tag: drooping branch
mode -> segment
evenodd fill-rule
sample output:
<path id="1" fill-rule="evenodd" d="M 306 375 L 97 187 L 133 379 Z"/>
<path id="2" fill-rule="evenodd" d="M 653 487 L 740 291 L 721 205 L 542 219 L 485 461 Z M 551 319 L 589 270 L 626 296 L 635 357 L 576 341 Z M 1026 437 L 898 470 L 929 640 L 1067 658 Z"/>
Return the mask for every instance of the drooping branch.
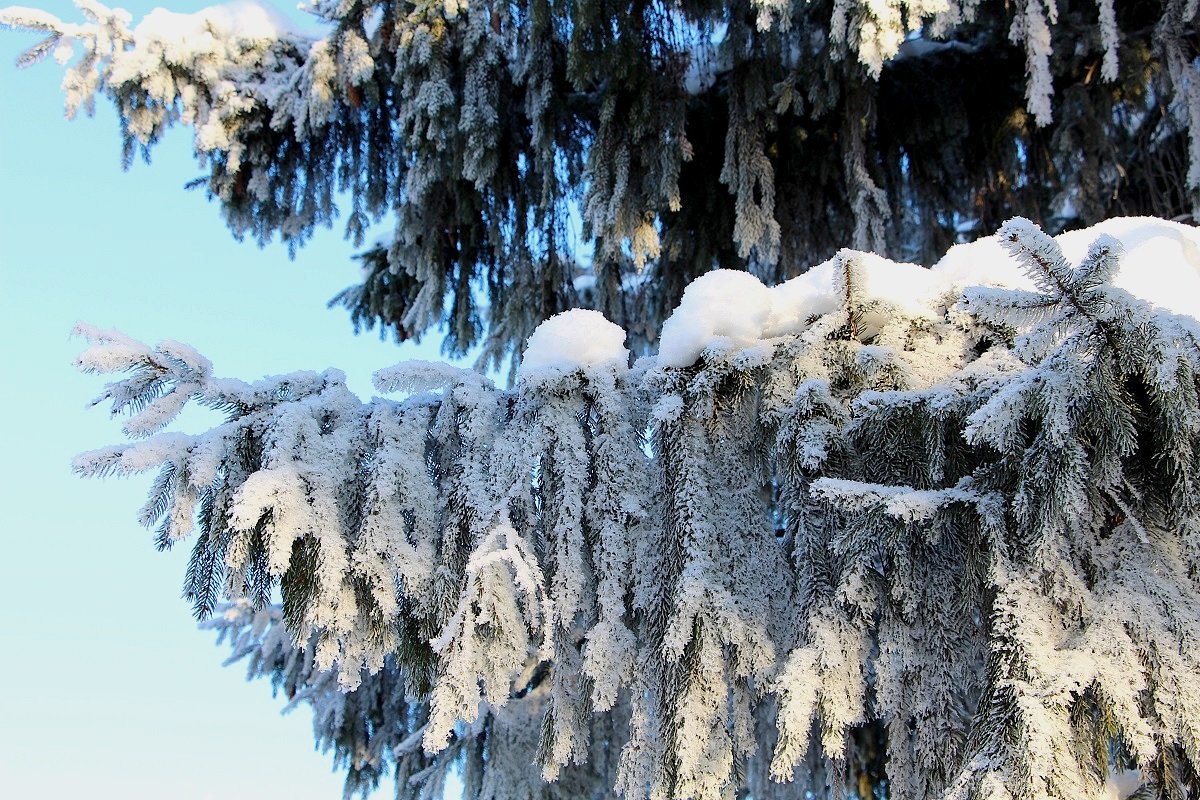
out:
<path id="1" fill-rule="evenodd" d="M 659 355 L 630 364 L 623 331 L 592 310 L 553 316 L 530 339 L 517 385 L 504 391 L 474 372 L 419 361 L 380 371 L 377 388 L 407 397 L 360 402 L 334 371 L 269 378 L 254 384 L 215 378 L 208 361 L 176 342 L 149 348 L 116 333 L 82 329 L 94 344 L 79 360 L 85 370 L 127 373 L 104 391 L 135 441 L 78 457 L 81 474 L 161 470 L 141 519 L 169 546 L 198 529 L 187 583 L 201 616 L 229 601 L 216 622 L 254 674 L 314 708 L 317 738 L 350 772 L 349 789 L 368 790 L 389 765 L 402 775 L 401 796 L 430 797 L 449 768 L 462 770 L 468 798 L 598 796 L 716 798 L 752 785 L 757 797 L 869 795 L 883 780 L 894 797 L 1101 798 L 1112 776 L 1136 768 L 1138 783 L 1162 794 L 1195 792 L 1200 738 L 1200 662 L 1189 643 L 1200 633 L 1196 576 L 1200 561 L 1200 335 L 1196 229 L 1164 221 L 1118 220 L 1054 240 L 1025 220 L 1010 221 L 996 237 L 953 250 L 932 271 L 849 250 L 772 289 L 743 272 L 711 271 L 690 286 L 662 332 Z M 225 410 L 228 421 L 194 437 L 161 430 L 189 399 Z"/>

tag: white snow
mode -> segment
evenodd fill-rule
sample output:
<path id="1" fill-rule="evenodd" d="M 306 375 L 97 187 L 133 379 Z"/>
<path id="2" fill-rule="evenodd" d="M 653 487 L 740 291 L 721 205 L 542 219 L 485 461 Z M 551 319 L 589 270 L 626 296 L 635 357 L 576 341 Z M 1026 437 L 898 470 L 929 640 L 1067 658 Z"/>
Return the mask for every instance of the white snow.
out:
<path id="1" fill-rule="evenodd" d="M 875 254 L 847 251 L 780 285 L 769 288 L 748 272 L 723 269 L 704 274 L 687 287 L 678 307 L 664 323 L 658 357 L 658 366 L 683 367 L 693 364 L 707 346 L 719 340 L 738 351 L 775 337 L 802 332 L 811 320 L 841 306 L 846 264 L 856 276 L 855 293 L 864 299 L 876 299 L 911 317 L 940 317 L 968 286 L 986 286 L 1034 291 L 1037 287 L 994 235 L 969 244 L 954 245 L 933 268 L 891 261 Z M 1055 238 L 1069 262 L 1078 265 L 1097 236 L 1106 234 L 1120 241 L 1126 252 L 1113 285 L 1164 310 L 1200 319 L 1200 230 L 1192 226 L 1154 218 L 1115 218 L 1086 229 L 1066 233 Z"/>
<path id="2" fill-rule="evenodd" d="M 912 316 L 928 316 L 934 312 L 934 303 L 944 290 L 942 283 L 935 274 L 920 265 L 892 261 L 872 253 L 854 254 L 864 285 L 858 287 L 859 291 L 868 296 L 889 302 Z"/>
<path id="3" fill-rule="evenodd" d="M 659 365 L 684 366 L 694 362 L 705 345 L 718 337 L 727 337 L 736 350 L 756 343 L 771 320 L 772 292 L 754 276 L 742 271 L 719 269 L 700 276 L 685 289 L 679 306 L 664 323 L 660 342 Z"/>
<path id="4" fill-rule="evenodd" d="M 157 7 L 144 17 L 134 30 L 134 37 L 140 46 L 153 40 L 169 47 L 166 51 L 169 58 L 179 63 L 185 62 L 195 53 L 212 51 L 217 45 L 217 40 L 266 41 L 278 39 L 281 35 L 293 33 L 290 23 L 276 9 L 253 0 L 240 0 L 230 4 L 212 6 L 193 13 L 180 13 Z"/>
<path id="5" fill-rule="evenodd" d="M 796 332 L 806 318 L 824 314 L 835 309 L 838 304 L 833 281 L 834 261 L 830 260 L 814 267 L 801 275 L 771 289 L 772 297 L 772 311 L 768 326 L 763 330 L 763 335 L 768 338 Z"/>
<path id="6" fill-rule="evenodd" d="M 1108 234 L 1122 243 L 1125 253 L 1120 270 L 1113 280 L 1113 285 L 1166 310 L 1200 319 L 1200 228 L 1151 217 L 1133 218 L 1114 218 L 1083 230 L 1065 233 L 1055 238 L 1068 261 L 1076 265 L 1083 259 L 1090 244 L 1101 234 Z"/>
<path id="7" fill-rule="evenodd" d="M 938 280 L 949 291 L 960 291 L 964 287 L 981 285 L 1012 289 L 1035 290 L 1035 284 L 1022 270 L 1019 264 L 1000 243 L 996 235 L 982 238 L 970 243 L 953 245 L 931 270 L 939 275 Z"/>
<path id="8" fill-rule="evenodd" d="M 839 255 L 780 285 L 769 288 L 748 272 L 722 269 L 704 274 L 687 287 L 678 307 L 664 324 L 658 359 L 659 365 L 681 367 L 693 364 L 707 345 L 723 337 L 735 352 L 750 347 L 765 339 L 802 332 L 810 320 L 834 310 L 840 305 L 839 273 L 844 269 L 844 259 L 853 258 L 863 284 L 856 289 L 890 301 L 913 315 L 928 315 L 937 286 L 927 270 L 918 265 L 893 262 L 873 254 L 843 251 Z"/>
<path id="9" fill-rule="evenodd" d="M 579 368 L 614 364 L 620 368 L 627 366 L 628 352 L 624 345 L 626 334 L 621 327 L 609 321 L 599 312 L 586 309 L 572 309 L 553 316 L 541 323 L 528 338 L 519 373 L 524 380 L 539 380 L 561 375 Z"/>
<path id="10" fill-rule="evenodd" d="M 1064 233 L 1054 238 L 1067 261 L 1076 266 L 1083 260 L 1090 245 L 1101 235 L 1111 236 L 1120 242 L 1124 250 L 1120 268 L 1111 284 L 1163 310 L 1200 319 L 1200 230 L 1193 226 L 1150 217 L 1112 218 L 1088 228 Z M 1033 281 L 1023 274 L 1018 263 L 1001 245 L 996 236 L 989 236 L 973 243 L 953 246 L 932 269 L 945 289 L 957 293 L 967 286 L 991 286 L 1037 291 Z"/>
<path id="11" fill-rule="evenodd" d="M 1140 771 L 1133 769 L 1125 770 L 1121 772 L 1115 772 L 1110 768 L 1103 791 L 1103 800 L 1124 800 L 1136 792 L 1141 785 L 1143 781 Z"/>

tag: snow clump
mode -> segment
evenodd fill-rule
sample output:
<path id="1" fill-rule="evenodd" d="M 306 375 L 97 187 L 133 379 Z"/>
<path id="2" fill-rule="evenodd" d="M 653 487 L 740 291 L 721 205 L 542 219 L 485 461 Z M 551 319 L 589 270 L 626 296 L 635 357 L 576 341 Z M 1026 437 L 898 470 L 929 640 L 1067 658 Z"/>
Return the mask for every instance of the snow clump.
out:
<path id="1" fill-rule="evenodd" d="M 662 367 L 685 367 L 694 364 L 706 347 L 718 343 L 738 351 L 768 339 L 803 332 L 811 321 L 840 307 L 847 290 L 847 275 L 853 275 L 855 295 L 863 300 L 877 300 L 913 317 L 940 318 L 968 286 L 983 286 L 1036 291 L 1036 286 L 995 235 L 967 244 L 956 245 L 932 268 L 892 261 L 874 254 L 843 250 L 833 258 L 780 285 L 769 288 L 748 272 L 722 269 L 701 275 L 686 288 L 679 306 L 664 323 L 657 363 Z M 1200 229 L 1176 222 L 1143 217 L 1111 219 L 1086 229 L 1064 233 L 1055 238 L 1069 262 L 1079 264 L 1096 238 L 1106 234 L 1120 241 L 1126 251 L 1112 285 L 1167 311 L 1200 319 Z"/>
<path id="2" fill-rule="evenodd" d="M 659 361 L 661 365 L 682 366 L 694 362 L 702 348 L 717 337 L 726 337 L 733 349 L 742 349 L 755 344 L 762 336 L 764 330 L 772 321 L 772 292 L 749 272 L 719 269 L 700 276 L 686 287 L 679 306 L 664 323 L 660 344 Z"/>
<path id="3" fill-rule="evenodd" d="M 251 0 L 241 0 L 229 4 L 212 6 L 193 13 L 183 13 L 157 8 L 146 15 L 133 31 L 135 41 L 142 47 L 148 47 L 153 43 L 160 47 L 166 60 L 179 64 L 188 63 L 199 54 L 215 53 L 229 41 L 254 42 L 275 40 L 284 35 L 294 36 L 295 32 L 287 19 L 274 8 Z"/>
<path id="4" fill-rule="evenodd" d="M 855 260 L 855 270 L 866 284 L 856 289 L 887 300 L 916 315 L 926 314 L 936 288 L 928 270 L 918 265 L 893 262 L 876 255 L 843 250 L 835 257 L 776 287 L 767 288 L 758 278 L 744 271 L 721 269 L 701 275 L 686 288 L 679 306 L 664 323 L 658 358 L 659 366 L 684 367 L 693 364 L 708 345 L 722 339 L 735 350 L 745 349 L 763 340 L 803 332 L 810 320 L 835 310 L 845 289 L 839 282 L 847 259 Z"/>
<path id="5" fill-rule="evenodd" d="M 1086 229 L 1061 234 L 1056 239 L 1067 260 L 1074 264 L 1080 263 L 1094 240 L 1101 234 L 1106 234 L 1120 241 L 1125 251 L 1120 270 L 1111 282 L 1114 286 L 1169 312 L 1200 319 L 1200 229 L 1176 222 L 1149 217 L 1110 219 Z"/>
<path id="6" fill-rule="evenodd" d="M 626 334 L 622 328 L 606 319 L 600 312 L 586 309 L 572 309 L 557 314 L 542 322 L 528 338 L 520 369 L 520 376 L 526 380 L 543 380 L 560 376 L 579 368 L 612 365 L 624 370 L 628 363 L 628 351 L 624 345 Z"/>
<path id="7" fill-rule="evenodd" d="M 678 307 L 664 323 L 657 358 L 659 367 L 688 367 L 696 362 L 706 347 L 718 346 L 727 351 L 743 351 L 769 339 L 802 333 L 812 321 L 839 308 L 850 291 L 862 302 L 874 300 L 883 304 L 873 314 L 888 314 L 888 308 L 915 318 L 940 319 L 968 287 L 981 286 L 1037 291 L 1034 282 L 1025 274 L 1016 258 L 993 235 L 969 244 L 954 245 L 933 268 L 891 261 L 875 254 L 843 250 L 833 258 L 778 286 L 768 287 L 748 271 L 719 269 L 697 277 L 685 290 Z M 1092 243 L 1101 235 L 1113 236 L 1126 251 L 1112 285 L 1166 311 L 1200 319 L 1200 230 L 1180 223 L 1143 217 L 1111 219 L 1086 229 L 1061 234 L 1056 240 L 1068 261 L 1080 264 Z M 530 336 L 521 369 L 522 378 L 548 371 L 558 375 L 574 369 L 613 362 L 628 363 L 624 331 L 595 311 L 575 309 L 547 319 Z"/>

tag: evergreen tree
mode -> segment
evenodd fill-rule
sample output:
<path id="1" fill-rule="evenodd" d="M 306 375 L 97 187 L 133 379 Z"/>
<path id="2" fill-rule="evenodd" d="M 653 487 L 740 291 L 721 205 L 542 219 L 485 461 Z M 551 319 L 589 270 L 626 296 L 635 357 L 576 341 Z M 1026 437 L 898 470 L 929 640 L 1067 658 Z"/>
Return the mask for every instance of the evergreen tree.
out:
<path id="1" fill-rule="evenodd" d="M 245 382 L 217 377 L 206 358 L 176 341 L 152 346 L 90 327 L 81 369 L 122 374 L 103 392 L 132 441 L 78 457 L 86 476 L 159 470 L 141 517 L 164 549 L 194 535 L 184 594 L 257 676 L 313 710 L 316 739 L 347 771 L 347 794 L 365 793 L 393 770 L 401 797 L 437 797 L 449 769 L 461 772 L 467 798 L 940 798 L 973 800 L 1200 795 L 1200 499 L 1200 234 L 1178 222 L 1116 220 L 1052 239 L 1049 233 L 1129 211 L 1186 216 L 1200 203 L 1200 101 L 1195 2 L 769 2 L 706 4 L 313 3 L 328 35 L 305 38 L 254 4 L 144 19 L 79 0 L 88 23 L 70 24 L 29 8 L 0 11 L 0 23 L 47 33 L 24 60 L 79 55 L 64 83 L 71 113 L 104 93 L 118 105 L 129 159 L 177 122 L 192 125 L 205 179 L 235 234 L 299 244 L 347 198 L 350 237 L 387 212 L 397 219 L 391 243 L 365 253 L 366 281 L 338 297 L 358 323 L 413 338 L 448 317 L 451 351 L 482 343 L 484 365 L 515 355 L 513 388 L 443 364 L 407 363 L 377 373 L 377 388 L 401 397 L 361 402 L 334 370 Z M 226 422 L 196 436 L 164 431 L 188 401 L 223 411 Z M 931 270 L 859 251 L 932 262 L 958 236 L 989 230 L 1017 211 L 995 237 L 952 249 Z M 576 207 L 583 216 L 583 244 L 570 234 Z"/>

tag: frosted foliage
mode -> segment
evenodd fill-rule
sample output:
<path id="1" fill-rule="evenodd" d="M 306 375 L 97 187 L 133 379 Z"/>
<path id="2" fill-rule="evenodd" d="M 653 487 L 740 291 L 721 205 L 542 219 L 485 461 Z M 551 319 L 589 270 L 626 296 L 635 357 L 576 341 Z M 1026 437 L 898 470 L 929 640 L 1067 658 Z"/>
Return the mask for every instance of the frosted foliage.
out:
<path id="1" fill-rule="evenodd" d="M 545 580 L 528 545 L 509 524 L 501 523 L 485 537 L 466 562 L 466 586 L 455 610 L 440 635 L 430 643 L 447 667 L 432 694 L 430 720 L 423 739 L 427 751 L 444 750 L 457 721 L 475 722 L 484 698 L 480 693 L 480 683 L 492 705 L 501 706 L 506 702 L 509 688 L 531 651 L 548 658 L 547 614 L 541 588 Z M 532 643 L 527 628 L 528 619 L 538 636 Z"/>
<path id="2" fill-rule="evenodd" d="M 1016 44 L 1023 45 L 1026 52 L 1026 96 L 1028 108 L 1040 126 L 1049 124 L 1053 116 L 1051 98 L 1053 91 L 1050 63 L 1052 48 L 1050 24 L 1054 22 L 1057 14 L 1055 0 L 1023 0 L 1019 5 L 1010 30 L 1010 39 Z M 1107 21 L 1102 21 L 1102 34 L 1106 29 Z"/>
<path id="3" fill-rule="evenodd" d="M 82 370 L 124 374 L 103 391 L 132 441 L 78 456 L 82 475 L 159 471 L 139 518 L 166 548 L 194 536 L 184 593 L 250 669 L 313 710 L 316 739 L 347 771 L 350 791 L 367 791 L 384 771 L 397 770 L 402 797 L 434 798 L 454 768 L 469 799 L 622 795 L 635 800 L 865 796 L 886 775 L 888 797 L 1035 800 L 1195 795 L 1200 739 L 1200 602 L 1195 575 L 1200 568 L 1200 235 L 1189 225 L 1125 218 L 1055 238 L 1019 218 L 977 244 L 955 247 L 931 270 L 849 250 L 774 289 L 745 272 L 718 270 L 692 283 L 662 334 L 660 355 L 628 365 L 621 329 L 591 310 L 553 317 L 531 336 L 520 382 L 505 391 L 473 372 L 424 361 L 379 371 L 376 388 L 404 398 L 360 401 L 334 369 L 244 382 L 216 377 L 208 360 L 176 341 L 149 347 L 118 333 L 83 326 Z M 165 429 L 189 400 L 224 412 L 227 421 L 194 436 Z"/>
<path id="4" fill-rule="evenodd" d="M 336 296 L 358 327 L 378 326 L 399 340 L 415 339 L 443 326 L 448 351 L 461 355 L 480 345 L 480 364 L 511 363 L 540 322 L 578 305 L 599 310 L 627 331 L 632 352 L 650 353 L 662 323 L 690 281 L 717 265 L 742 268 L 779 284 L 845 245 L 928 264 L 959 233 L 993 228 L 1013 213 L 1042 215 L 1056 230 L 1130 212 L 1176 217 L 1200 209 L 1200 83 L 1195 36 L 1196 2 L 1168 0 L 1138 6 L 1098 0 L 1059 6 L 1054 0 L 751 0 L 741 14 L 718 4 L 652 4 L 618 15 L 603 2 L 316 2 L 304 7 L 316 19 L 311 35 L 293 29 L 266 5 L 246 0 L 185 13 L 156 9 L 141 20 L 91 0 L 78 0 L 79 23 L 23 6 L 0 10 L 0 24 L 42 36 L 18 61 L 25 66 L 51 56 L 66 64 L 63 88 L 69 114 L 92 109 L 97 96 L 113 101 L 121 122 L 126 163 L 155 146 L 172 125 L 188 126 L 203 185 L 236 235 L 302 245 L 317 227 L 340 221 L 356 246 L 386 216 L 394 229 L 364 253 L 362 280 Z"/>
<path id="5" fill-rule="evenodd" d="M 1100 20 L 1100 33 L 1104 48 L 1102 71 L 1103 77 L 1109 81 L 1114 81 L 1118 78 L 1119 64 L 1119 48 L 1120 32 L 1116 21 L 1115 0 L 1097 0 L 1097 7 Z"/>
<path id="6" fill-rule="evenodd" d="M 936 20 L 944 21 L 953 12 L 960 13 L 958 0 L 841 0 L 834 0 L 830 34 L 833 41 L 853 46 L 859 61 L 873 78 L 878 78 L 885 63 L 896 56 L 908 35 L 920 30 L 924 23 Z M 764 11 L 760 11 L 760 26 L 762 17 Z"/>
<path id="7" fill-rule="evenodd" d="M 128 14 L 95 6 L 105 27 L 51 24 L 63 36 L 57 58 L 68 61 L 77 42 L 83 46 L 84 54 L 68 72 L 64 82 L 68 114 L 93 103 L 93 93 L 102 89 L 125 91 L 116 87 L 137 87 L 144 98 L 140 106 L 122 115 L 127 134 L 145 146 L 158 138 L 165 127 L 177 121 L 194 127 L 196 151 L 201 154 L 219 152 L 236 165 L 245 151 L 238 128 L 245 123 L 240 118 L 260 108 L 274 91 L 277 75 L 299 65 L 306 42 L 272 9 L 250 1 L 183 14 L 157 8 L 130 30 Z"/>

